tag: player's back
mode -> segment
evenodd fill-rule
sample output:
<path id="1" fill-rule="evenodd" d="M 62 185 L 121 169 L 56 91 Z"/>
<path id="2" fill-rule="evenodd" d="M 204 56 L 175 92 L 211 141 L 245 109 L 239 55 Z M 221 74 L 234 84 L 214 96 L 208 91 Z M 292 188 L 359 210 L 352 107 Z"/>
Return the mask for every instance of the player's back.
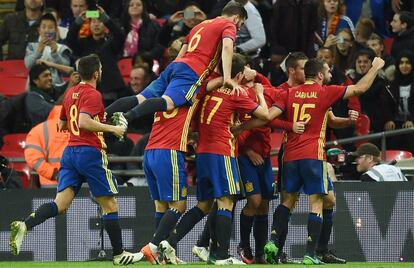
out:
<path id="1" fill-rule="evenodd" d="M 175 62 L 184 62 L 201 77 L 204 73 L 205 77 L 213 70 L 219 61 L 221 56 L 222 39 L 226 37 L 231 38 L 234 42 L 236 35 L 236 27 L 234 23 L 227 19 L 218 16 L 216 19 L 206 20 L 195 26 L 186 37 L 185 41 L 188 45 L 187 52 L 179 59 L 175 60 Z"/>
<path id="2" fill-rule="evenodd" d="M 302 134 L 296 134 L 292 132 L 288 133 L 284 160 L 289 161 L 303 159 L 310 159 L 325 160 L 325 137 L 328 112 L 329 107 L 343 96 L 346 87 L 338 86 L 322 86 L 316 83 L 304 83 L 306 84 L 291 88 L 287 91 L 286 106 L 286 115 L 287 121 L 294 122 L 306 122 L 305 132 Z"/>
<path id="3" fill-rule="evenodd" d="M 231 132 L 230 129 L 236 120 L 236 115 L 238 112 L 249 113 L 253 112 L 259 105 L 252 100 L 248 96 L 233 94 L 232 90 L 225 88 L 219 88 L 205 96 L 201 103 L 198 122 L 199 136 L 199 143 L 197 149 L 197 153 L 209 153 L 235 157 L 236 155 L 236 151 L 235 138 Z"/>
<path id="4" fill-rule="evenodd" d="M 104 140 L 103 133 L 101 132 L 92 132 L 79 128 L 79 117 L 80 113 L 85 113 L 91 116 L 96 121 L 103 123 L 105 122 L 104 109 L 101 93 L 90 85 L 85 83 L 81 83 L 67 90 L 64 99 L 60 118 L 67 121 L 68 128 L 70 135 L 68 146 L 93 146 L 99 149 L 105 149 L 106 147 Z"/>

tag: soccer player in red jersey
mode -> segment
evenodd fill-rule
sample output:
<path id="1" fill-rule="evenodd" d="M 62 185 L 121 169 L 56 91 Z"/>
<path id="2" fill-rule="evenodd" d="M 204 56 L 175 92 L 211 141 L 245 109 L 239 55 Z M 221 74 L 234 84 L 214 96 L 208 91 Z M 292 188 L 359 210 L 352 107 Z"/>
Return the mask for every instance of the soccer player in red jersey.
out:
<path id="1" fill-rule="evenodd" d="M 79 59 L 79 72 L 82 80 L 78 85 L 68 89 L 65 95 L 61 112 L 59 126 L 59 130 L 69 130 L 70 134 L 69 144 L 64 151 L 62 156 L 56 197 L 54 201 L 42 205 L 23 222 L 19 221 L 11 223 L 11 232 L 10 245 L 15 256 L 19 253 L 21 244 L 27 230 L 42 223 L 47 219 L 62 214 L 69 208 L 72 201 L 85 181 L 89 184 L 91 192 L 101 207 L 104 221 L 104 226 L 109 236 L 113 249 L 113 264 L 118 265 L 128 265 L 139 261 L 143 258 L 143 253 L 130 253 L 123 250 L 121 230 L 118 217 L 118 206 L 114 195 L 118 193 L 116 180 L 107 166 L 106 147 L 102 132 L 109 132 L 118 137 L 122 137 L 125 131 L 124 127 L 105 124 L 104 108 L 101 95 L 96 89 L 96 84 L 100 81 L 102 73 L 102 67 L 97 55 L 93 54 Z"/>
<path id="2" fill-rule="evenodd" d="M 208 77 L 215 67 L 221 60 L 223 69 L 224 84 L 229 87 L 239 89 L 239 86 L 232 80 L 230 75 L 233 51 L 233 46 L 237 31 L 242 25 L 247 18 L 247 13 L 243 6 L 239 3 L 231 1 L 223 9 L 222 16 L 209 20 L 204 21 L 194 27 L 185 39 L 184 44 L 175 61 L 168 65 L 166 69 L 161 73 L 159 78 L 154 81 L 141 93 L 136 96 L 125 97 L 115 102 L 107 108 L 107 112 L 111 114 L 115 111 L 127 111 L 132 108 L 134 108 L 124 115 L 129 121 L 144 115 L 159 111 L 170 111 L 177 107 L 185 105 L 191 105 L 193 98 L 197 92 L 203 80 Z"/>
<path id="3" fill-rule="evenodd" d="M 288 133 L 284 157 L 284 169 L 282 179 L 283 190 L 286 202 L 295 202 L 298 193 L 302 187 L 304 192 L 309 195 L 311 209 L 308 220 L 308 235 L 306 253 L 303 260 L 304 264 L 321 264 L 320 260 L 315 257 L 315 248 L 321 232 L 322 220 L 323 196 L 328 193 L 328 185 L 326 163 L 326 156 L 324 151 L 325 143 L 325 133 L 329 107 L 338 100 L 360 95 L 368 90 L 379 71 L 384 66 L 384 61 L 380 58 L 375 58 L 371 69 L 356 85 L 346 86 L 323 86 L 331 77 L 328 65 L 321 60 L 311 59 L 305 65 L 305 74 L 307 81 L 302 85 L 288 89 L 281 100 L 277 100 L 270 110 L 271 119 L 285 112 L 289 122 L 306 121 L 306 131 L 302 134 Z M 271 241 L 265 247 L 266 259 L 275 263 L 278 251 L 276 238 L 281 226 L 286 226 L 289 218 L 289 211 L 283 213 L 276 209 L 274 217 L 281 219 L 274 223 Z M 250 122 L 243 127 L 250 128 L 257 125 Z"/>

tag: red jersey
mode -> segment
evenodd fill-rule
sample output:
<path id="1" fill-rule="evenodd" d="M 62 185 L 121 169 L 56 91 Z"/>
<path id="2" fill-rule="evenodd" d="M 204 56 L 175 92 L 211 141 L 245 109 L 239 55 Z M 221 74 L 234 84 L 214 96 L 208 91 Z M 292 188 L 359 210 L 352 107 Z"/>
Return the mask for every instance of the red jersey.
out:
<path id="1" fill-rule="evenodd" d="M 175 62 L 182 62 L 188 65 L 191 69 L 195 71 L 200 78 L 205 78 L 215 68 L 221 57 L 222 40 L 225 38 L 230 38 L 234 41 L 236 38 L 236 25 L 229 20 L 218 16 L 217 18 L 203 21 L 194 27 L 186 37 L 184 43 L 189 45 L 187 51 L 181 58 L 175 60 Z"/>
<path id="2" fill-rule="evenodd" d="M 103 132 L 93 132 L 82 129 L 79 128 L 79 113 L 85 113 L 91 116 L 95 121 L 103 123 L 106 121 L 105 116 L 104 106 L 102 101 L 102 97 L 100 92 L 90 85 L 85 83 L 79 83 L 79 84 L 67 90 L 64 97 L 63 105 L 61 110 L 60 119 L 67 122 L 70 135 L 68 146 L 94 146 L 100 150 L 107 148 L 103 136 Z"/>
<path id="3" fill-rule="evenodd" d="M 197 150 L 197 153 L 206 153 L 217 154 L 227 156 L 236 157 L 236 140 L 229 128 L 235 123 L 237 113 L 252 113 L 257 109 L 258 104 L 248 97 L 242 94 L 238 96 L 236 94 L 232 94 L 230 89 L 220 88 L 208 94 L 203 98 L 200 113 L 199 123 L 198 127 L 199 131 L 199 142 Z"/>
<path id="4" fill-rule="evenodd" d="M 310 82 L 305 82 L 305 84 L 294 87 L 285 92 L 286 96 L 284 105 L 285 113 L 288 121 L 296 122 L 299 121 L 306 122 L 306 131 L 302 134 L 296 134 L 290 131 L 287 135 L 287 140 L 284 155 L 284 161 L 289 161 L 307 159 L 326 160 L 325 149 L 325 137 L 328 115 L 328 111 L 331 105 L 343 97 L 346 90 L 346 86 L 322 86 L 316 83 Z"/>

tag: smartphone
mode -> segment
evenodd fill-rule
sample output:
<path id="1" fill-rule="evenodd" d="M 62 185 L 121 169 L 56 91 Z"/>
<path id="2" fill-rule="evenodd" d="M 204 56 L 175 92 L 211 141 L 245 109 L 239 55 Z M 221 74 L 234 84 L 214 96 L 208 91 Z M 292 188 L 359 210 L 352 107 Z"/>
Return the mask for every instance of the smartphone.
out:
<path id="1" fill-rule="evenodd" d="M 184 19 L 191 19 L 195 18 L 195 12 L 193 11 L 184 11 Z"/>
<path id="2" fill-rule="evenodd" d="M 100 16 L 100 14 L 98 10 L 90 10 L 86 11 L 86 15 L 85 13 L 86 18 L 99 18 Z"/>
<path id="3" fill-rule="evenodd" d="M 56 32 L 45 32 L 45 34 L 44 34 L 47 39 L 51 40 L 55 40 L 56 38 Z"/>

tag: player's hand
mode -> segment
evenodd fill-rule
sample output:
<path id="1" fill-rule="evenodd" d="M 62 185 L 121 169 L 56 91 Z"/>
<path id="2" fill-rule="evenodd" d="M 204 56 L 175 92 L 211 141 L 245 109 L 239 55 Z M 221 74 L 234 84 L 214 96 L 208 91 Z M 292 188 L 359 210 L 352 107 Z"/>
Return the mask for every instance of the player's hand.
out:
<path id="1" fill-rule="evenodd" d="M 249 150 L 246 151 L 246 154 L 247 156 L 253 164 L 253 165 L 258 166 L 264 164 L 264 160 L 262 156 L 258 154 L 254 151 L 249 149 Z"/>
<path id="2" fill-rule="evenodd" d="M 375 57 L 372 63 L 372 66 L 378 70 L 379 70 L 384 66 L 385 62 L 381 57 Z"/>
<path id="3" fill-rule="evenodd" d="M 235 137 L 239 135 L 243 130 L 241 126 L 241 124 L 233 124 L 235 125 L 231 126 L 230 130 L 233 134 Z"/>
<path id="4" fill-rule="evenodd" d="M 395 123 L 393 121 L 389 121 L 385 123 L 384 129 L 387 131 L 396 129 L 395 128 Z"/>
<path id="5" fill-rule="evenodd" d="M 223 86 L 226 88 L 232 89 L 232 94 L 235 94 L 236 92 L 237 96 L 239 96 L 241 92 L 241 94 L 247 95 L 247 94 L 246 90 L 241 87 L 237 82 L 232 79 L 227 79 L 226 81 L 225 79 Z"/>
<path id="6" fill-rule="evenodd" d="M 117 126 L 112 126 L 112 133 L 118 138 L 119 138 L 120 141 L 123 141 L 124 133 L 125 135 L 126 128 L 125 128 L 122 126 L 115 125 Z"/>
<path id="7" fill-rule="evenodd" d="M 259 83 L 255 83 L 253 88 L 257 96 L 258 95 L 262 95 L 264 91 L 263 85 Z"/>
<path id="8" fill-rule="evenodd" d="M 299 122 L 294 122 L 292 127 L 292 131 L 297 134 L 303 134 L 306 128 L 306 122 L 302 122 L 298 121 Z"/>
<path id="9" fill-rule="evenodd" d="M 414 126 L 412 121 L 406 121 L 402 126 L 402 128 L 412 128 Z"/>
<path id="10" fill-rule="evenodd" d="M 349 118 L 354 125 L 357 120 L 359 116 L 359 115 L 358 111 L 353 110 L 349 110 L 348 113 Z"/>
<path id="11" fill-rule="evenodd" d="M 245 66 L 243 73 L 244 77 L 247 81 L 251 81 L 255 79 L 257 72 L 256 70 L 249 68 L 251 67 Z"/>

